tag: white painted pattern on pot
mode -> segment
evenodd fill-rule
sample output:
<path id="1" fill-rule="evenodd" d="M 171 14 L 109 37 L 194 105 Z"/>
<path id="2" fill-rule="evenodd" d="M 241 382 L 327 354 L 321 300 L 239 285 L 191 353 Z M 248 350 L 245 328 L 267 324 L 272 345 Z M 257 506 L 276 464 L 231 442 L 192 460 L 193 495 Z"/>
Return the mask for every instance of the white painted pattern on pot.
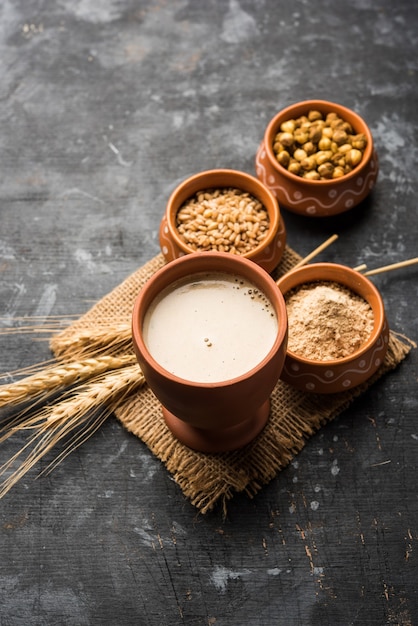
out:
<path id="1" fill-rule="evenodd" d="M 267 154 L 264 145 L 262 141 L 256 154 L 256 173 L 259 178 L 274 194 L 277 197 L 281 195 L 286 198 L 286 201 L 289 207 L 301 207 L 300 210 L 309 215 L 315 215 L 319 207 L 328 211 L 343 204 L 346 209 L 349 209 L 356 204 L 356 199 L 369 191 L 373 189 L 377 177 L 378 165 L 376 152 L 370 163 L 370 168 L 366 177 L 358 176 L 354 182 L 354 187 L 339 193 L 337 189 L 329 189 L 328 196 L 331 202 L 325 203 L 313 196 L 304 196 L 301 191 L 296 191 L 290 194 L 286 188 L 280 184 L 272 173 L 267 158 Z M 311 203 L 303 209 L 301 206 L 307 203 Z"/>
<path id="2" fill-rule="evenodd" d="M 372 351 L 357 363 L 355 367 L 348 367 L 342 371 L 338 371 L 341 366 L 337 365 L 337 368 L 328 367 L 323 374 L 301 371 L 302 367 L 294 361 L 286 360 L 283 370 L 284 378 L 290 384 L 297 381 L 297 386 L 311 392 L 325 390 L 327 386 L 335 387 L 335 391 L 345 391 L 370 378 L 382 364 L 387 350 L 387 346 L 389 339 L 389 330 L 386 319 L 381 334 Z M 358 383 L 358 375 L 361 375 L 361 381 Z"/>

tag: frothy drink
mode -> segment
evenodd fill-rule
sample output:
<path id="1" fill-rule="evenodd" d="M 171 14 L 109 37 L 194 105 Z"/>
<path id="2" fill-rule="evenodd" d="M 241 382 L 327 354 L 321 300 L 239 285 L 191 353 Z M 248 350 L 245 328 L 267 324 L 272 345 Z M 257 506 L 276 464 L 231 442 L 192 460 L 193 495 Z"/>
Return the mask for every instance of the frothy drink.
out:
<path id="1" fill-rule="evenodd" d="M 197 274 L 181 279 L 162 291 L 151 304 L 145 315 L 142 332 L 145 344 L 151 355 L 162 367 L 178 377 L 195 382 L 219 382 L 239 377 L 252 369 L 264 359 L 274 344 L 278 330 L 278 321 L 273 306 L 265 295 L 245 278 L 219 272 Z"/>

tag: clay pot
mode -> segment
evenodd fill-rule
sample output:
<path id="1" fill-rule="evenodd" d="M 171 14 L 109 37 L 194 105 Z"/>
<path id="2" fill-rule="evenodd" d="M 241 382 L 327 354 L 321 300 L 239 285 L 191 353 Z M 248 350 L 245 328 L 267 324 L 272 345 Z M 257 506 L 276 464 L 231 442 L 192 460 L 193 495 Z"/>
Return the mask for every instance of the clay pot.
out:
<path id="1" fill-rule="evenodd" d="M 269 123 L 265 131 L 264 137 L 258 149 L 255 162 L 257 176 L 276 196 L 281 207 L 298 214 L 315 217 L 325 217 L 345 212 L 362 202 L 374 187 L 378 176 L 378 160 L 370 130 L 365 122 L 358 114 L 342 105 L 322 100 L 307 100 L 287 107 L 276 114 Z M 311 110 L 318 110 L 323 113 L 336 112 L 341 118 L 350 123 L 356 133 L 364 133 L 367 138 L 367 144 L 361 163 L 350 172 L 340 178 L 328 180 L 307 180 L 290 172 L 278 163 L 273 150 L 274 139 L 283 122 L 307 114 Z"/>
<path id="2" fill-rule="evenodd" d="M 342 265 L 330 263 L 318 263 L 301 267 L 286 274 L 277 283 L 284 296 L 291 290 L 307 283 L 319 281 L 333 281 L 348 288 L 368 302 L 372 309 L 374 318 L 374 327 L 368 340 L 355 353 L 343 358 L 325 361 L 308 359 L 287 349 L 285 364 L 281 376 L 282 380 L 304 391 L 327 394 L 345 391 L 355 387 L 368 380 L 378 369 L 382 364 L 387 351 L 389 338 L 389 329 L 386 319 L 383 301 L 379 292 L 369 279 L 353 269 Z"/>
<path id="3" fill-rule="evenodd" d="M 280 376 L 286 354 L 287 338 L 287 322 L 286 309 L 283 297 L 272 278 L 260 267 L 247 259 L 233 254 L 204 252 L 187 255 L 168 264 L 155 273 L 140 291 L 134 305 L 132 324 L 133 343 L 138 362 L 151 389 L 162 404 L 165 421 L 175 437 L 191 448 L 205 452 L 218 452 L 240 448 L 254 439 L 264 427 L 268 419 L 270 406 L 269 397 Z M 255 367 L 239 377 L 215 383 L 199 383 L 186 380 L 168 372 L 152 357 L 145 344 L 142 329 L 145 314 L 154 298 L 165 288 L 181 278 L 208 271 L 227 273 L 246 278 L 265 294 L 274 308 L 278 321 L 278 330 L 273 346 L 264 359 Z"/>
<path id="4" fill-rule="evenodd" d="M 265 207 L 269 215 L 270 227 L 266 237 L 260 245 L 242 256 L 255 262 L 268 272 L 272 271 L 279 263 L 285 249 L 286 239 L 286 230 L 275 195 L 256 178 L 243 172 L 229 169 L 216 169 L 198 173 L 184 180 L 172 193 L 168 201 L 165 213 L 161 222 L 159 234 L 161 250 L 166 260 L 170 261 L 195 251 L 187 245 L 181 237 L 176 226 L 176 215 L 181 206 L 198 191 L 217 188 L 233 187 L 249 193 L 258 199 Z"/>

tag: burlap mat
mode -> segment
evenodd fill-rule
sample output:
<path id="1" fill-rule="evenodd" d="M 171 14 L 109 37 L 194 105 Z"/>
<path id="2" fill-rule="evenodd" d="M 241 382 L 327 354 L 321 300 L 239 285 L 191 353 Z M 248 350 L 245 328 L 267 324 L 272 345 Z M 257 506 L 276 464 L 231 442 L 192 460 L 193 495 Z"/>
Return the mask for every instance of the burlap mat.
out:
<path id="1" fill-rule="evenodd" d="M 388 353 L 384 363 L 371 380 L 356 389 L 339 394 L 327 395 L 318 395 L 301 392 L 280 381 L 274 389 L 271 399 L 271 414 L 268 424 L 258 438 L 241 450 L 212 455 L 195 452 L 177 441 L 165 425 L 159 403 L 147 385 L 124 401 L 115 411 L 117 417 L 127 430 L 139 437 L 164 464 L 185 495 L 200 512 L 205 513 L 220 503 L 226 510 L 226 503 L 236 492 L 243 492 L 251 498 L 297 455 L 308 439 L 322 426 L 337 416 L 358 396 L 383 375 L 398 365 L 411 349 L 411 345 L 391 331 Z M 52 341 L 51 348 L 56 353 L 60 353 L 60 343 L 94 327 L 103 319 L 130 323 L 133 304 L 139 290 L 154 272 L 165 264 L 161 253 L 141 267 Z M 291 269 L 300 259 L 299 255 L 287 246 L 282 261 L 273 274 L 275 279 Z"/>

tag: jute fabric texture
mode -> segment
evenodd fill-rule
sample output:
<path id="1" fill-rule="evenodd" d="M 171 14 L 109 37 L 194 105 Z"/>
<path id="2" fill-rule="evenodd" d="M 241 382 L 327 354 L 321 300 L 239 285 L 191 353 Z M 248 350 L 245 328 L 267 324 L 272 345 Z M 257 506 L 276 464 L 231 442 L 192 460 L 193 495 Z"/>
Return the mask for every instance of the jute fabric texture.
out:
<path id="1" fill-rule="evenodd" d="M 243 492 L 252 498 L 283 469 L 301 450 L 309 439 L 324 425 L 338 415 L 378 379 L 399 364 L 411 349 L 410 344 L 391 331 L 387 357 L 378 372 L 366 383 L 353 390 L 338 394 L 324 395 L 305 393 L 279 381 L 272 394 L 270 418 L 262 433 L 251 443 L 244 448 L 233 452 L 214 454 L 203 454 L 190 449 L 175 439 L 165 424 L 159 402 L 146 384 L 122 402 L 115 411 L 117 417 L 126 429 L 141 439 L 168 470 L 184 494 L 201 513 L 206 513 L 219 505 L 226 511 L 227 503 L 236 493 Z M 141 287 L 164 263 L 164 258 L 160 253 L 136 271 L 95 305 L 85 314 L 53 339 L 50 347 L 61 360 L 66 358 L 61 346 L 67 345 L 69 340 L 107 323 L 112 324 L 130 324 L 134 301 Z M 272 275 L 275 280 L 291 269 L 300 260 L 300 256 L 287 246 L 281 262 Z"/>

